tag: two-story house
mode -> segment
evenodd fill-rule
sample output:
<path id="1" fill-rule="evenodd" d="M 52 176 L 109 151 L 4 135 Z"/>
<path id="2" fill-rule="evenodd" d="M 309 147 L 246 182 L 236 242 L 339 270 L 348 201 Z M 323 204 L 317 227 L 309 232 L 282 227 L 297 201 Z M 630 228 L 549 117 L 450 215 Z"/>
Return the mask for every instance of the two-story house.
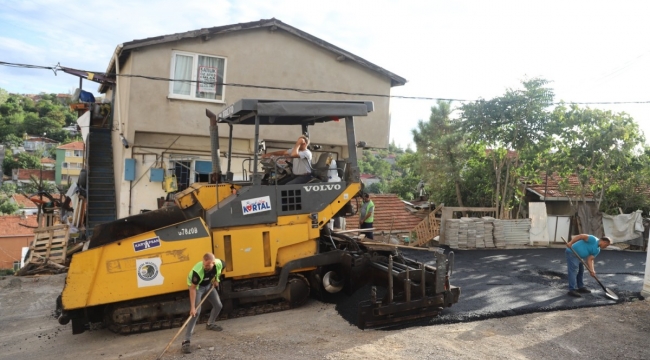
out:
<path id="1" fill-rule="evenodd" d="M 77 182 L 81 170 L 84 166 L 84 150 L 85 146 L 82 141 L 76 141 L 57 147 L 56 150 L 55 180 L 57 185 L 65 185 Z"/>
<path id="2" fill-rule="evenodd" d="M 57 146 L 58 142 L 52 139 L 44 137 L 31 136 L 24 140 L 23 144 L 24 150 L 28 152 L 32 152 L 40 150 L 48 150 L 53 148 Z"/>
<path id="3" fill-rule="evenodd" d="M 118 73 L 114 85 L 102 84 L 99 90 L 114 107 L 111 136 L 116 208 L 118 218 L 157 208 L 157 198 L 166 195 L 159 178 L 150 176 L 152 169 L 176 176 L 180 190 L 196 181 L 207 181 L 210 165 L 209 121 L 205 114 L 206 108 L 217 114 L 229 105 L 243 98 L 308 100 L 369 100 L 374 102 L 374 112 L 356 121 L 357 139 L 365 141 L 368 147 L 387 148 L 390 124 L 389 98 L 392 87 L 406 84 L 405 79 L 367 60 L 276 19 L 268 19 L 244 23 L 214 27 L 132 41 L 118 45 L 107 68 L 107 74 Z M 232 150 L 234 158 L 232 168 L 236 179 L 242 179 L 245 173 L 251 173 L 249 158 L 257 148 L 252 127 L 234 127 Z M 310 128 L 311 142 L 344 158 L 354 149 L 347 149 L 344 124 L 332 122 Z M 268 151 L 290 148 L 300 134 L 300 128 L 263 127 L 260 136 Z M 228 148 L 228 127 L 220 123 L 219 130 L 222 151 Z M 200 79 L 213 79 L 216 83 L 201 83 Z M 313 93 L 308 90 L 325 90 Z M 176 81 L 160 81 L 171 78 Z"/>

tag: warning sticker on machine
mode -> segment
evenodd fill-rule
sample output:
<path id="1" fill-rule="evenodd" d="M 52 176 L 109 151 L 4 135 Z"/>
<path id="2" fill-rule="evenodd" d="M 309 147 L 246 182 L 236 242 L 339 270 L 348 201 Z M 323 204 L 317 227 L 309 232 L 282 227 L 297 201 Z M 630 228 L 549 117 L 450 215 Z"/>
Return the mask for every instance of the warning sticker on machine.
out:
<path id="1" fill-rule="evenodd" d="M 141 241 L 134 242 L 133 245 L 135 252 L 137 252 L 148 249 L 158 247 L 160 246 L 160 239 L 159 237 L 155 237 L 153 238 Z"/>
<path id="2" fill-rule="evenodd" d="M 137 275 L 138 287 L 145 287 L 162 285 L 164 281 L 164 278 L 160 272 L 161 258 L 157 257 L 157 258 L 140 259 L 136 259 L 136 267 Z"/>
<path id="3" fill-rule="evenodd" d="M 261 212 L 270 211 L 271 207 L 270 197 L 268 196 L 256 198 L 241 201 L 242 205 L 242 209 L 243 215 L 247 215 Z"/>

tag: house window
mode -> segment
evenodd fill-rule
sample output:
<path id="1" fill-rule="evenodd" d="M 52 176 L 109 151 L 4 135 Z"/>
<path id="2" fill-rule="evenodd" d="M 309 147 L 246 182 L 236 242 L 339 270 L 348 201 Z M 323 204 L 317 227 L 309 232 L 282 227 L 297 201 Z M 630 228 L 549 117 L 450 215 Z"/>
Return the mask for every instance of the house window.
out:
<path id="1" fill-rule="evenodd" d="M 70 165 L 66 162 L 63 162 L 62 164 L 62 168 L 68 168 L 69 166 Z"/>
<path id="2" fill-rule="evenodd" d="M 178 80 L 189 80 L 187 81 L 174 81 L 170 82 L 170 92 L 169 97 L 174 98 L 209 101 L 224 102 L 224 86 L 219 84 L 225 82 L 225 76 L 226 58 L 175 51 L 172 55 L 171 78 Z"/>
<path id="3" fill-rule="evenodd" d="M 73 153 L 74 152 L 69 150 L 65 152 L 65 156 L 67 157 L 71 157 Z"/>
<path id="4" fill-rule="evenodd" d="M 66 174 L 62 174 L 61 177 L 61 182 L 66 182 L 67 184 L 69 177 L 70 176 Z"/>
<path id="5" fill-rule="evenodd" d="M 82 150 L 74 150 L 74 156 L 77 157 L 82 157 L 83 155 L 83 154 Z"/>
<path id="6" fill-rule="evenodd" d="M 194 168 L 195 168 L 194 182 L 209 182 L 209 175 L 212 171 L 212 161 L 204 161 L 196 160 Z"/>
<path id="7" fill-rule="evenodd" d="M 16 271 L 20 270 L 21 261 L 20 263 L 20 261 L 17 261 L 13 262 L 13 270 Z"/>

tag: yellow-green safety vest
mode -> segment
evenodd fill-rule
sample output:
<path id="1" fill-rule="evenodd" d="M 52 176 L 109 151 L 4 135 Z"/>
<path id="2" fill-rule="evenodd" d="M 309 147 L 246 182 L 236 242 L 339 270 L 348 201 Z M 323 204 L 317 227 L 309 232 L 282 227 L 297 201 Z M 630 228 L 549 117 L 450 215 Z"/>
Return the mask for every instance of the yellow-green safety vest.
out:
<path id="1" fill-rule="evenodd" d="M 188 286 L 192 286 L 192 280 L 193 272 L 195 272 L 199 275 L 200 279 L 199 280 L 199 285 L 203 281 L 205 274 L 202 261 L 200 261 L 191 269 L 188 275 L 187 282 Z M 216 275 L 215 277 L 218 283 L 219 282 L 222 269 L 223 269 L 223 262 L 219 259 L 215 259 Z M 197 284 L 197 289 L 199 286 Z"/>

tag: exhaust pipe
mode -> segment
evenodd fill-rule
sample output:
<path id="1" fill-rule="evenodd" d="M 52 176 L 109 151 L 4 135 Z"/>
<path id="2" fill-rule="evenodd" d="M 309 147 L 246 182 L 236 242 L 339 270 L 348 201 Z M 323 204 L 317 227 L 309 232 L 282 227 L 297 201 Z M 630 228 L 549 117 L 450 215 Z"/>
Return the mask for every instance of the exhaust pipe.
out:
<path id="1" fill-rule="evenodd" d="M 206 115 L 210 120 L 210 126 L 209 128 L 210 132 L 211 146 L 212 168 L 212 173 L 210 177 L 210 183 L 217 183 L 220 179 L 222 173 L 221 169 L 220 156 L 219 136 L 218 132 L 217 115 L 210 111 L 211 110 L 206 109 Z"/>
<path id="2" fill-rule="evenodd" d="M 335 281 L 337 273 L 333 271 L 329 271 L 324 275 L 323 280 L 323 285 L 326 291 L 330 293 L 336 293 L 340 292 L 343 288 L 344 282 L 343 280 Z"/>

